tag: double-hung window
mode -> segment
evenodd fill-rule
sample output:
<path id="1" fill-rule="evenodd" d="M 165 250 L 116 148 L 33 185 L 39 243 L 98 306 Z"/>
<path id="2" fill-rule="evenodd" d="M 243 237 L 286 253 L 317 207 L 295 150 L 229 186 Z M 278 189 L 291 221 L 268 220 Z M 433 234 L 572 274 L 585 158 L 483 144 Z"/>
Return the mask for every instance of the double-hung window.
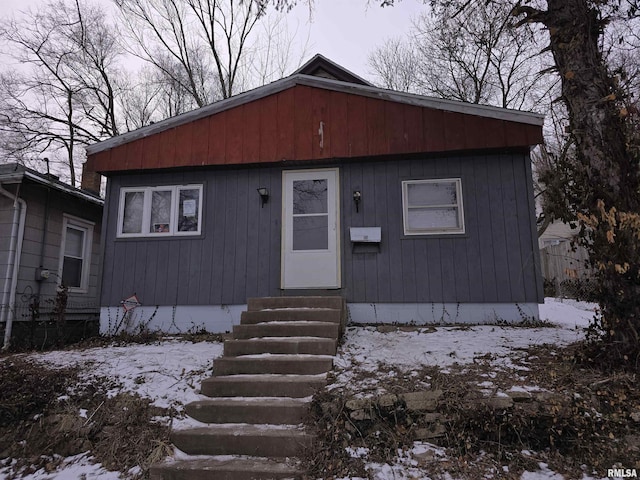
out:
<path id="1" fill-rule="evenodd" d="M 70 292 L 77 292 L 82 293 L 88 291 L 91 256 L 91 252 L 94 224 L 64 214 L 63 220 L 63 224 L 59 270 L 58 274 L 62 284 L 67 287 Z"/>
<path id="2" fill-rule="evenodd" d="M 411 180 L 402 182 L 403 213 L 404 229 L 405 235 L 454 234 L 461 234 L 465 232 L 464 225 L 464 217 L 462 197 L 462 187 L 460 178 L 451 178 L 447 179 Z"/>
<path id="3" fill-rule="evenodd" d="M 202 185 L 184 185 L 180 186 L 136 187 L 121 188 L 120 195 L 118 225 L 118 237 L 144 237 L 180 235 L 197 235 L 201 233 L 202 202 Z"/>

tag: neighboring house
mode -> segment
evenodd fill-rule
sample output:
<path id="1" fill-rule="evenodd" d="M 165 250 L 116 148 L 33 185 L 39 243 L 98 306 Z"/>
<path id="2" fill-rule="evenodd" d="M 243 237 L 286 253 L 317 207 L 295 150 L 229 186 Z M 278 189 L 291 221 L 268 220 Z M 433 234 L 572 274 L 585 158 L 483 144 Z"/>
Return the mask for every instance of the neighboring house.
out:
<path id="1" fill-rule="evenodd" d="M 347 300 L 351 322 L 479 322 L 501 319 L 514 321 L 538 315 L 538 303 L 543 300 L 535 222 L 529 147 L 542 141 L 542 117 L 535 114 L 419 96 L 374 87 L 326 59 L 317 55 L 295 74 L 268 85 L 88 147 L 82 186 L 98 190 L 101 175 L 108 177 L 104 220 L 104 265 L 101 302 L 101 329 L 122 313 L 121 302 L 135 293 L 140 305 L 131 319 L 170 331 L 204 327 L 211 331 L 229 330 L 250 297 L 301 294 L 339 294 Z"/>
<path id="2" fill-rule="evenodd" d="M 572 228 L 568 224 L 558 220 L 552 221 L 538 239 L 539 248 L 542 249 L 549 246 L 556 245 L 573 240 L 579 232 L 579 228 Z"/>
<path id="3" fill-rule="evenodd" d="M 63 332 L 66 337 L 81 335 L 96 328 L 99 296 L 100 259 L 100 240 L 103 200 L 91 193 L 74 188 L 60 181 L 53 175 L 42 174 L 18 164 L 2 164 L 0 168 L 0 327 L 3 331 L 5 348 L 10 343 L 35 346 L 60 340 L 56 336 Z M 58 288 L 62 282 L 67 286 L 68 293 L 64 332 L 60 330 L 62 318 L 55 314 Z"/>

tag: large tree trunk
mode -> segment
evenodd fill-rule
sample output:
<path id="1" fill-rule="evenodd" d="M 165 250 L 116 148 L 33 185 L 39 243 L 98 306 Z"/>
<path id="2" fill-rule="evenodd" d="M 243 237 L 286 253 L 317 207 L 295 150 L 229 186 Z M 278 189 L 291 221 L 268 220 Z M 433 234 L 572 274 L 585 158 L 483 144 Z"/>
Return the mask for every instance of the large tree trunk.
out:
<path id="1" fill-rule="evenodd" d="M 515 8 L 514 14 L 527 14 L 525 21 L 543 23 L 549 31 L 550 45 L 562 83 L 562 98 L 568 110 L 571 134 L 575 140 L 576 152 L 573 182 L 568 186 L 569 202 L 575 209 L 582 226 L 580 241 L 589 251 L 591 264 L 597 269 L 597 291 L 602 317 L 600 325 L 605 343 L 608 360 L 629 362 L 637 367 L 640 360 L 640 341 L 638 335 L 640 320 L 640 215 L 640 187 L 639 154 L 630 144 L 637 142 L 637 134 L 627 116 L 616 80 L 607 69 L 600 44 L 600 38 L 604 27 L 599 8 L 586 0 L 547 0 L 548 11 L 540 11 L 527 7 Z"/>

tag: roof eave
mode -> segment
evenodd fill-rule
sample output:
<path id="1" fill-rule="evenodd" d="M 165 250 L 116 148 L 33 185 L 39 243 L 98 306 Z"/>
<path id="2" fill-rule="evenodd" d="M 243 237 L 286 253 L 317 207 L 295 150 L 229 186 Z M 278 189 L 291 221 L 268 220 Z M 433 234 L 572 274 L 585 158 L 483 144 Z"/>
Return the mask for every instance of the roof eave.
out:
<path id="1" fill-rule="evenodd" d="M 324 78 L 301 74 L 295 74 L 269 84 L 159 122 L 103 141 L 86 147 L 87 155 L 92 155 L 190 122 L 284 91 L 296 85 L 302 85 L 407 104 L 422 107 L 504 120 L 519 123 L 542 126 L 544 122 L 544 116 L 536 113 L 522 111 L 423 96 Z"/>

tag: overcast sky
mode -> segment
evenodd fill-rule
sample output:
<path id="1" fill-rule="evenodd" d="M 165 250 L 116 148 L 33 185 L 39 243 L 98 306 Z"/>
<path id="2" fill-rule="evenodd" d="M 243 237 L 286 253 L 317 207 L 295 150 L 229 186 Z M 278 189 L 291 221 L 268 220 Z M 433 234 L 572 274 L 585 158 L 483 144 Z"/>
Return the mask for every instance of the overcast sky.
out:
<path id="1" fill-rule="evenodd" d="M 419 13 L 424 7 L 422 0 L 403 0 L 393 7 L 380 8 L 378 0 L 314 0 L 314 11 L 310 27 L 309 58 L 317 52 L 361 76 L 371 78 L 367 64 L 367 57 L 370 51 L 389 37 L 400 35 L 411 25 L 411 19 Z M 0 17 L 5 18 L 17 10 L 22 10 L 42 4 L 45 0 L 0 0 Z M 302 27 L 299 31 L 305 30 L 309 19 L 309 12 L 305 0 L 300 0 L 298 5 L 292 12 Z"/>

